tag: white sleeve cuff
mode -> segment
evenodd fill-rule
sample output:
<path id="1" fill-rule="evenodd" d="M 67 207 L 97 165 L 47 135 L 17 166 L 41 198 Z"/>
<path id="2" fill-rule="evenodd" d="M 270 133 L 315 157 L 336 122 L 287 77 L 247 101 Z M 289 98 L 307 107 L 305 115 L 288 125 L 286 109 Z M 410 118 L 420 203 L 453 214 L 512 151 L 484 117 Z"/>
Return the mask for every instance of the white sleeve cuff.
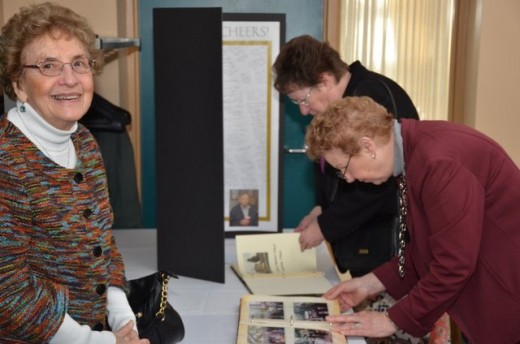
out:
<path id="1" fill-rule="evenodd" d="M 134 323 L 134 329 L 137 333 L 136 319 L 135 315 L 132 310 L 128 302 L 127 296 L 123 290 L 119 288 L 115 287 L 109 287 L 107 293 L 107 303 L 108 319 L 108 323 L 112 330 L 112 331 L 116 332 L 122 327 L 132 320 Z"/>
<path id="2" fill-rule="evenodd" d="M 100 332 L 92 331 L 90 327 L 86 325 L 81 325 L 67 314 L 66 314 L 63 322 L 54 337 L 49 342 L 49 344 L 68 344 L 72 343 L 79 344 L 116 344 L 116 337 L 112 332 L 106 331 Z"/>

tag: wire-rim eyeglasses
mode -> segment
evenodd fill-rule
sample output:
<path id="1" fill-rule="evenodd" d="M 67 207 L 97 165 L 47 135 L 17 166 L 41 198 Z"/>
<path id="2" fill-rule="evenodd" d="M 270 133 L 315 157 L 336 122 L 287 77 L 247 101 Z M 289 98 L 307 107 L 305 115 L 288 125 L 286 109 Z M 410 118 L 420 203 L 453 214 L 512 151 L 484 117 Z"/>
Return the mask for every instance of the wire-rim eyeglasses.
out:
<path id="1" fill-rule="evenodd" d="M 308 91 L 305 97 L 301 100 L 290 99 L 292 103 L 293 103 L 299 106 L 309 106 L 310 102 L 310 98 L 311 92 L 314 88 L 314 86 L 311 86 Z"/>
<path id="2" fill-rule="evenodd" d="M 345 167 L 341 170 L 336 170 L 337 177 L 341 179 L 346 179 L 345 175 L 347 172 L 350 161 L 352 157 L 352 154 L 350 154 Z"/>
<path id="3" fill-rule="evenodd" d="M 79 74 L 85 74 L 90 72 L 94 70 L 95 60 L 91 60 L 85 57 L 75 59 L 71 62 L 67 63 L 57 60 L 46 60 L 36 64 L 23 65 L 22 67 L 25 68 L 38 69 L 40 73 L 46 76 L 56 76 L 60 75 L 63 71 L 66 64 L 70 65 L 73 71 Z"/>

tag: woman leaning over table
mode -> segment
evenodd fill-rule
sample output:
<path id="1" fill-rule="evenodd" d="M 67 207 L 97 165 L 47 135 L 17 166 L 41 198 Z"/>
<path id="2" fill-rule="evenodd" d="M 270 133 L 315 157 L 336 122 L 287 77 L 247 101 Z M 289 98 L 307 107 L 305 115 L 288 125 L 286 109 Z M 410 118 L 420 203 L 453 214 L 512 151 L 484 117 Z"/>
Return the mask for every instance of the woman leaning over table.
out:
<path id="1" fill-rule="evenodd" d="M 518 268 L 520 264 L 520 170 L 501 147 L 490 138 L 466 126 L 443 121 L 394 120 L 385 109 L 367 97 L 348 97 L 333 104 L 324 113 L 316 115 L 307 132 L 306 139 L 309 155 L 314 158 L 324 157 L 328 162 L 342 173 L 348 183 L 357 180 L 378 185 L 392 176 L 399 177 L 403 204 L 401 216 L 405 216 L 408 240 L 404 240 L 403 254 L 365 275 L 339 284 L 325 294 L 326 299 L 339 299 L 343 310 L 359 304 L 363 299 L 386 290 L 399 301 L 386 314 L 367 311 L 353 314 L 328 317 L 334 330 L 344 334 L 371 337 L 386 337 L 399 328 L 415 336 L 420 336 L 430 331 L 435 321 L 446 311 L 471 343 L 520 343 L 520 276 Z"/>
<path id="2" fill-rule="evenodd" d="M 148 343 L 147 339 L 139 340 L 135 325 L 135 317 L 126 298 L 124 265 L 111 233 L 113 217 L 108 198 L 106 177 L 100 153 L 92 136 L 78 121 L 88 110 L 94 93 L 93 68 L 101 66 L 100 53 L 94 48 L 95 35 L 84 18 L 66 8 L 48 3 L 21 8 L 2 29 L 0 37 L 0 80 L 7 95 L 18 103 L 0 118 L 0 304 L 0 337 L 2 343 L 118 343 Z M 107 324 L 115 331 L 108 330 Z"/>

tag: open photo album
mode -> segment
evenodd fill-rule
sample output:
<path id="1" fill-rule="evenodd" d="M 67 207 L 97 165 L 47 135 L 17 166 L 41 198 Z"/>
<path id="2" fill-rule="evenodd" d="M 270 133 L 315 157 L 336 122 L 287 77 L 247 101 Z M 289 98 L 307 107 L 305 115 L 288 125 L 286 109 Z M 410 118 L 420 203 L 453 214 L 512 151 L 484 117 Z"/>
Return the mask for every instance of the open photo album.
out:
<path id="1" fill-rule="evenodd" d="M 331 288 L 333 284 L 325 277 L 325 272 L 318 269 L 316 248 L 309 249 L 302 252 L 298 241 L 299 233 L 279 233 L 273 234 L 236 235 L 236 247 L 237 263 L 231 266 L 234 271 L 252 294 L 271 295 L 305 295 L 320 296 Z"/>
<path id="2" fill-rule="evenodd" d="M 339 306 L 337 302 L 318 297 L 278 296 L 246 295 L 241 298 L 237 340 L 236 344 L 288 343 L 286 344 L 301 343 L 342 344 L 347 344 L 347 338 L 340 334 L 331 332 L 329 323 L 325 320 L 325 316 L 340 314 Z"/>

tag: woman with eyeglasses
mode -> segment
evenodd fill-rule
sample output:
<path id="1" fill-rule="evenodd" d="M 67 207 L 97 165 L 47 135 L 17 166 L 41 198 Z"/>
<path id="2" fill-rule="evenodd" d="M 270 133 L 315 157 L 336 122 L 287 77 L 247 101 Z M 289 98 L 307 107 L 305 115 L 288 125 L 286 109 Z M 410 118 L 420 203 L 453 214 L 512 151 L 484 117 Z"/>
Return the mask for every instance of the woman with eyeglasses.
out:
<path id="1" fill-rule="evenodd" d="M 279 92 L 287 95 L 290 100 L 298 106 L 302 115 L 313 115 L 323 112 L 329 104 L 346 96 L 357 95 L 369 96 L 382 105 L 397 118 L 418 118 L 417 110 L 407 93 L 394 81 L 384 76 L 368 70 L 358 61 L 349 65 L 341 59 L 339 53 L 327 44 L 307 35 L 293 38 L 283 46 L 273 65 L 275 80 L 274 85 Z M 362 275 L 386 260 L 380 260 L 369 266 L 363 265 L 363 261 L 358 261 L 346 247 L 351 247 L 348 243 L 351 238 L 349 234 L 355 231 L 367 231 L 375 228 L 392 226 L 396 210 L 396 191 L 394 183 L 386 183 L 376 188 L 359 183 L 348 184 L 343 181 L 337 170 L 324 161 L 316 164 L 316 192 L 317 204 L 301 221 L 295 229 L 300 235 L 301 249 L 307 249 L 318 245 L 326 239 L 332 246 L 338 267 L 342 272 L 348 270 L 352 276 Z M 389 242 L 385 247 L 391 247 Z"/>
<path id="2" fill-rule="evenodd" d="M 135 317 L 128 303 L 125 292 L 126 284 L 123 260 L 115 244 L 111 231 L 113 216 L 109 203 L 106 175 L 99 150 L 91 134 L 77 121 L 88 111 L 94 92 L 94 69 L 99 70 L 102 64 L 100 53 L 95 47 L 95 35 L 86 20 L 69 9 L 48 2 L 21 8 L 3 27 L 0 36 L 0 80 L 6 94 L 16 102 L 16 106 L 0 117 L 0 337 L 2 343 L 27 343 L 142 344 L 149 343 L 147 339 L 140 340 L 135 325 Z"/>
<path id="3" fill-rule="evenodd" d="M 296 227 L 295 231 L 300 233 L 300 245 L 302 250 L 317 246 L 324 240 L 330 243 L 338 269 L 342 272 L 348 271 L 351 276 L 361 276 L 389 259 L 392 255 L 395 247 L 391 229 L 395 224 L 397 208 L 397 190 L 394 181 L 390 180 L 377 186 L 360 182 L 346 183 L 342 173 L 322 159 L 315 164 L 315 182 L 316 204 Z M 348 64 L 342 60 L 338 52 L 327 43 L 318 40 L 308 35 L 302 35 L 292 39 L 283 46 L 273 65 L 274 81 L 275 88 L 281 93 L 286 95 L 298 107 L 301 115 L 315 115 L 324 111 L 329 104 L 344 97 L 356 95 L 369 96 L 384 107 L 397 118 L 407 118 L 418 119 L 418 113 L 410 97 L 399 84 L 387 77 L 369 70 L 358 61 Z M 383 311 L 395 301 L 383 293 L 372 300 L 366 307 Z M 412 340 L 408 335 L 399 333 L 401 339 Z M 419 339 L 413 339 L 414 343 L 418 343 Z M 375 237 L 379 240 L 370 240 Z"/>
<path id="4" fill-rule="evenodd" d="M 396 120 L 381 106 L 368 97 L 348 97 L 334 103 L 324 112 L 315 116 L 306 134 L 309 156 L 313 159 L 325 158 L 331 165 L 342 171 L 347 182 L 359 181 L 378 185 L 393 177 L 397 178 L 400 202 L 400 238 L 409 237 L 409 241 L 401 240 L 398 256 L 367 274 L 339 284 L 326 293 L 323 297 L 339 300 L 343 310 L 349 309 L 368 297 L 385 290 L 399 301 L 385 313 L 365 311 L 348 315 L 328 317 L 333 330 L 351 336 L 382 337 L 390 335 L 399 329 L 416 336 L 421 336 L 431 330 L 435 322 L 446 311 L 471 343 L 520 343 L 520 293 L 520 275 L 517 270 L 520 265 L 520 170 L 502 148 L 490 138 L 469 127 L 444 121 L 417 121 L 406 119 Z"/>

